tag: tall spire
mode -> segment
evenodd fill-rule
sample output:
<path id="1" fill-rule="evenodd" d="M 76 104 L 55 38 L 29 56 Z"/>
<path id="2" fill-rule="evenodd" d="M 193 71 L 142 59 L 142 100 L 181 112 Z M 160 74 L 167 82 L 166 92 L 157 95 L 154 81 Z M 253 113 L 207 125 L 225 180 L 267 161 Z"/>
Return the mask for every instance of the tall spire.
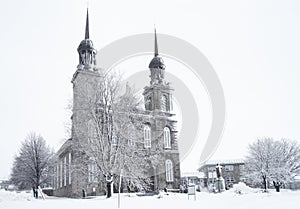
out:
<path id="1" fill-rule="evenodd" d="M 155 51 L 154 54 L 156 58 L 158 55 L 158 51 L 157 38 L 156 31 L 156 27 L 154 28 L 155 30 Z"/>
<path id="2" fill-rule="evenodd" d="M 85 35 L 85 39 L 89 39 L 89 21 L 88 8 L 87 9 L 86 24 Z"/>
<path id="3" fill-rule="evenodd" d="M 79 62 L 78 69 L 90 69 L 94 70 L 94 66 L 96 65 L 96 61 L 95 56 L 97 52 L 93 45 L 93 43 L 89 36 L 89 16 L 88 9 L 87 7 L 86 22 L 85 35 L 85 39 L 81 41 L 80 45 L 78 46 L 77 50 L 79 54 Z"/>

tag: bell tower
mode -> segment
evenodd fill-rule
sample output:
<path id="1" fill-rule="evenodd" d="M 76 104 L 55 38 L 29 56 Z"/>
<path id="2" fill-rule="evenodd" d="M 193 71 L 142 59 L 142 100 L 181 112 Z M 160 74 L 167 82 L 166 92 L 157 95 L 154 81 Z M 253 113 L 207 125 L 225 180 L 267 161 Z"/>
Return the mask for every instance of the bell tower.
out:
<path id="1" fill-rule="evenodd" d="M 178 145 L 176 123 L 178 122 L 172 117 L 176 115 L 172 111 L 172 91 L 174 90 L 165 79 L 165 65 L 163 59 L 159 56 L 156 29 L 154 30 L 154 56 L 149 64 L 150 76 L 150 85 L 145 87 L 143 93 L 145 105 L 145 115 L 151 115 L 147 122 L 147 126 L 151 133 L 151 142 L 154 148 L 159 147 L 161 155 L 157 162 L 153 162 L 152 166 L 153 168 L 153 179 L 154 190 L 157 190 L 165 188 L 172 189 L 178 189 L 180 184 L 180 165 Z"/>
<path id="2" fill-rule="evenodd" d="M 100 87 L 101 79 L 102 77 L 100 71 L 96 67 L 96 57 L 97 52 L 90 37 L 89 24 L 89 13 L 87 8 L 85 31 L 85 37 L 80 43 L 77 49 L 79 57 L 79 62 L 76 71 L 73 75 L 72 81 L 73 87 L 73 113 L 71 118 L 72 120 L 72 154 L 73 158 L 72 162 L 74 166 L 77 166 L 72 173 L 73 177 L 72 184 L 72 191 L 75 196 L 81 196 L 82 192 L 82 188 L 85 188 L 87 192 L 91 192 L 93 188 L 87 187 L 88 177 L 82 174 L 83 170 L 85 173 L 88 168 L 84 163 L 85 158 L 80 147 L 84 146 L 88 143 L 89 123 L 92 108 L 96 108 L 97 96 L 97 91 Z"/>
<path id="3" fill-rule="evenodd" d="M 87 140 L 85 135 L 87 132 L 88 127 L 87 126 L 88 121 L 90 112 L 87 110 L 94 108 L 97 98 L 97 91 L 100 87 L 100 82 L 102 77 L 99 69 L 96 68 L 96 61 L 95 57 L 97 52 L 89 35 L 89 14 L 87 9 L 86 19 L 85 34 L 85 38 L 80 43 L 77 49 L 79 56 L 79 64 L 77 65 L 77 69 L 73 76 L 72 82 L 73 84 L 73 104 L 72 127 L 72 139 L 77 139 L 83 142 Z"/>
<path id="4" fill-rule="evenodd" d="M 172 111 L 173 106 L 172 105 L 172 98 L 171 91 L 173 91 L 168 82 L 165 81 L 165 67 L 163 59 L 159 56 L 158 49 L 157 37 L 156 33 L 156 29 L 155 28 L 154 35 L 154 56 L 151 61 L 149 65 L 150 73 L 150 86 L 146 86 L 144 89 L 144 93 L 143 93 L 145 104 L 145 109 L 151 111 L 157 111 L 168 112 Z"/>

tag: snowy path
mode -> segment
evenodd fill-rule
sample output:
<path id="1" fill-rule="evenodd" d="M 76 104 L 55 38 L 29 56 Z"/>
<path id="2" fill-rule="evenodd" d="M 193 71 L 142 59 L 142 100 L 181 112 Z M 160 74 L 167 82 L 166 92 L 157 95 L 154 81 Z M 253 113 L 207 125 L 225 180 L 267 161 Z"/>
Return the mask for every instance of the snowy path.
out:
<path id="1" fill-rule="evenodd" d="M 121 208 L 124 209 L 156 209 L 160 208 L 191 209 L 223 209 L 227 208 L 234 209 L 267 209 L 300 208 L 300 191 L 283 191 L 279 193 L 272 191 L 266 194 L 262 193 L 251 193 L 240 195 L 236 194 L 232 191 L 227 191 L 221 194 L 214 194 L 202 192 L 197 194 L 197 198 L 196 202 L 191 195 L 189 201 L 187 198 L 187 194 L 177 194 L 163 195 L 163 198 L 157 198 L 157 196 L 145 197 L 138 197 L 134 195 L 128 196 L 122 194 L 121 203 Z M 66 209 L 70 208 L 75 209 L 101 209 L 99 208 L 108 209 L 117 208 L 117 194 L 110 199 L 106 199 L 105 197 L 98 197 L 94 199 L 79 199 L 57 198 L 50 197 L 45 200 L 40 199 L 36 200 L 32 198 L 30 193 L 23 193 L 8 192 L 1 190 L 0 193 L 0 209 L 57 209 L 62 208 Z"/>

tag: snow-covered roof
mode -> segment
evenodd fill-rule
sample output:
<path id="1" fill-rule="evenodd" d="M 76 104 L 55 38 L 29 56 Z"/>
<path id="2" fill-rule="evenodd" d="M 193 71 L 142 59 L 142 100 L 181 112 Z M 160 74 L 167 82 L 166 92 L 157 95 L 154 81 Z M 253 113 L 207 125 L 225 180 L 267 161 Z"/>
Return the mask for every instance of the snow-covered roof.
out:
<path id="1" fill-rule="evenodd" d="M 205 176 L 203 172 L 183 172 L 181 175 L 181 177 L 193 177 L 204 178 L 204 176 Z"/>
<path id="2" fill-rule="evenodd" d="M 72 138 L 71 138 L 67 140 L 66 140 L 56 153 L 57 156 L 61 155 L 67 148 L 71 146 L 72 142 Z"/>
<path id="3" fill-rule="evenodd" d="M 225 165 L 230 164 L 244 164 L 244 160 L 240 159 L 230 159 L 224 160 L 225 159 L 221 160 L 209 160 L 203 165 L 212 165 L 221 164 Z"/>

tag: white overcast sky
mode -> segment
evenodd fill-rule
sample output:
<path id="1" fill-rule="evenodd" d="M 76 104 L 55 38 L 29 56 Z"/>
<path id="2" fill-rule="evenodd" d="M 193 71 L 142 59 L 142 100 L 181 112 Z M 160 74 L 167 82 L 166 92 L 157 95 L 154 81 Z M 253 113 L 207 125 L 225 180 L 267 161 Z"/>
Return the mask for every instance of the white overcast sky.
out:
<path id="1" fill-rule="evenodd" d="M 299 119 L 300 115 L 300 101 L 299 97 L 300 83 L 300 2 L 296 0 L 225 0 L 195 0 L 173 1 L 151 0 L 101 1 L 89 0 L 90 20 L 90 36 L 98 49 L 120 38 L 134 34 L 153 32 L 153 24 L 157 25 L 158 32 L 176 36 L 187 41 L 197 47 L 208 59 L 213 66 L 222 84 L 225 94 L 227 112 L 226 126 L 221 143 L 213 158 L 217 159 L 242 158 L 247 150 L 247 145 L 260 137 L 287 138 L 300 141 Z M 64 121 L 67 121 L 66 106 L 72 95 L 71 79 L 78 63 L 77 47 L 84 36 L 86 0 L 57 0 L 47 1 L 29 0 L 25 1 L 1 0 L 0 15 L 0 47 L 1 72 L 0 79 L 0 137 L 1 141 L 0 152 L 0 179 L 8 178 L 14 156 L 17 152 L 21 142 L 30 131 L 39 132 L 56 150 L 64 140 Z M 182 167 L 183 171 L 196 170 L 200 151 L 197 147 L 185 161 Z M 138 66 L 144 62 L 143 71 L 147 67 L 151 57 L 146 57 L 144 61 L 139 60 Z M 170 61 L 169 66 L 166 59 L 167 70 L 172 71 L 167 67 L 176 65 Z M 203 113 L 202 122 L 206 117 L 209 125 L 209 116 Z M 194 91 L 200 91 L 196 85 Z M 202 103 L 207 102 L 205 96 Z"/>

